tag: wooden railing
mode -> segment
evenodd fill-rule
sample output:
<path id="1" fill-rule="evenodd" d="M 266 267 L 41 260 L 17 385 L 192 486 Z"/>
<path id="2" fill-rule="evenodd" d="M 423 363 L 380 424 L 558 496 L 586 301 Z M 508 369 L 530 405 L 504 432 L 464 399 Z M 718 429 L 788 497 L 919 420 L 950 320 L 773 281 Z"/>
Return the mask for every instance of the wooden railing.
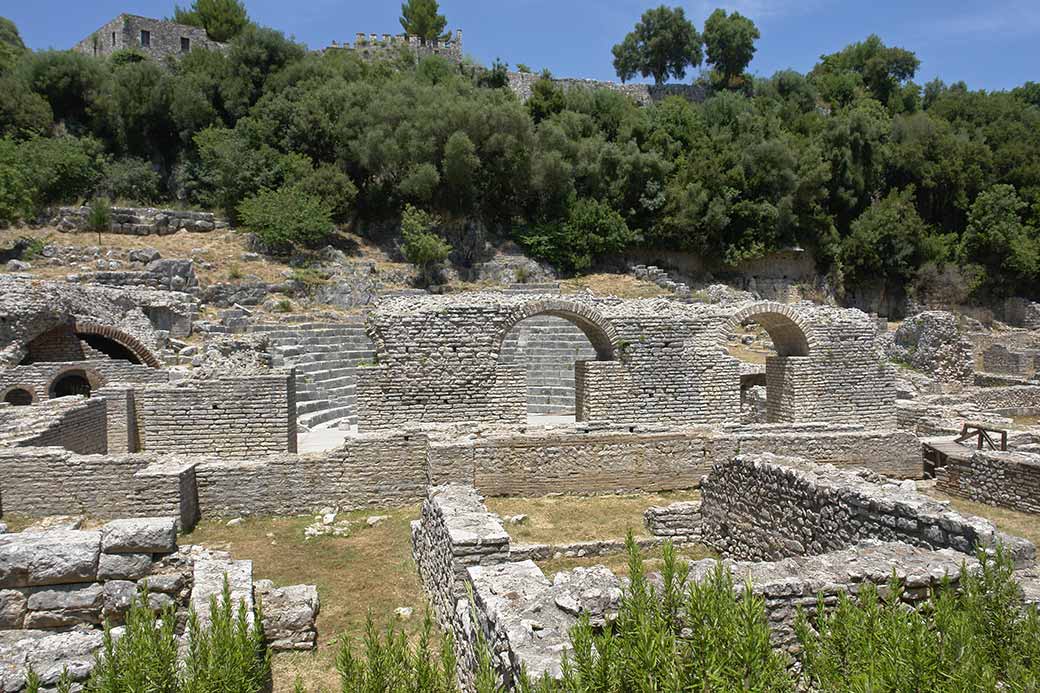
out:
<path id="1" fill-rule="evenodd" d="M 982 450 L 985 444 L 991 450 L 1007 451 L 1007 444 L 1008 434 L 1007 430 L 991 428 L 983 424 L 973 423 L 964 423 L 960 435 L 955 441 L 959 444 L 972 439 L 976 439 L 977 449 Z M 999 435 L 999 444 L 994 441 L 993 435 Z"/>

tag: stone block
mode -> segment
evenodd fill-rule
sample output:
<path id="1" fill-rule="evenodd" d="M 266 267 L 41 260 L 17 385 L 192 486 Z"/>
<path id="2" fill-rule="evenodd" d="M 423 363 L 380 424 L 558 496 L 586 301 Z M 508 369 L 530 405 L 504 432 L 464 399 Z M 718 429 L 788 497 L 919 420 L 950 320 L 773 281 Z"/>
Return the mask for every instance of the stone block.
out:
<path id="1" fill-rule="evenodd" d="M 34 590 L 28 594 L 27 605 L 28 610 L 24 622 L 26 628 L 55 628 L 66 627 L 82 624 L 95 624 L 101 622 L 101 613 L 104 603 L 104 588 L 97 583 L 85 586 L 63 585 Z"/>
<path id="2" fill-rule="evenodd" d="M 27 534 L 21 533 L 0 535 L 0 587 L 23 587 L 75 583 L 92 582 L 96 579 L 100 550 L 100 533 L 95 531 L 56 531 L 38 534 Z"/>
<path id="3" fill-rule="evenodd" d="M 263 624 L 266 637 L 271 648 L 276 651 L 308 650 L 315 648 L 317 637 L 315 623 L 320 606 L 317 588 L 312 585 L 296 585 L 277 589 L 270 580 L 260 580 L 255 583 L 255 593 L 262 600 L 264 616 Z"/>
<path id="4" fill-rule="evenodd" d="M 19 629 L 23 627 L 25 617 L 27 609 L 27 599 L 24 593 L 18 590 L 0 590 L 0 630 L 5 629 Z"/>
<path id="5" fill-rule="evenodd" d="M 177 519 L 169 517 L 160 518 L 143 518 L 116 520 L 105 524 L 101 529 L 102 550 L 106 553 L 171 553 L 177 550 L 176 528 Z"/>
<path id="6" fill-rule="evenodd" d="M 153 563 L 151 554 L 143 553 L 109 554 L 102 553 L 99 560 L 98 580 L 137 580 L 146 576 L 150 571 Z"/>
<path id="7" fill-rule="evenodd" d="M 233 606 L 236 610 L 240 601 L 245 603 L 251 623 L 254 603 L 253 599 L 252 562 L 247 560 L 233 560 L 221 558 L 204 557 L 196 559 L 194 567 L 194 582 L 190 602 L 197 615 L 201 626 L 208 626 L 211 622 L 211 598 L 221 599 L 226 579 L 229 588 Z"/>

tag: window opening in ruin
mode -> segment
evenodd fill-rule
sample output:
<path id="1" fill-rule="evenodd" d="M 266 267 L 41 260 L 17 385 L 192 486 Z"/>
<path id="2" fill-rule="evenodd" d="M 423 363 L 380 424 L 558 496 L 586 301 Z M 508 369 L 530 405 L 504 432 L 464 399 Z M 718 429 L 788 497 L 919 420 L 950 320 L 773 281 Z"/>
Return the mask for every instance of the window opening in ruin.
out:
<path id="1" fill-rule="evenodd" d="M 180 42 L 181 53 L 186 53 L 190 51 L 190 39 L 186 37 L 181 37 Z"/>
<path id="2" fill-rule="evenodd" d="M 150 47 L 150 32 L 146 30 L 142 30 L 140 36 L 141 47 Z"/>
<path id="3" fill-rule="evenodd" d="M 113 359 L 129 361 L 134 364 L 141 364 L 141 360 L 133 351 L 119 343 L 109 338 L 100 335 L 77 333 L 77 337 L 84 342 L 92 349 L 102 353 Z"/>
<path id="4" fill-rule="evenodd" d="M 51 398 L 57 398 L 69 396 L 80 396 L 90 397 L 92 388 L 85 374 L 81 371 L 72 371 L 58 378 L 52 385 L 50 389 L 50 394 Z"/>
<path id="5" fill-rule="evenodd" d="M 776 423 L 784 420 L 779 403 L 785 386 L 785 375 L 784 364 L 786 357 L 808 357 L 808 345 L 806 336 L 795 322 L 786 316 L 772 313 L 762 313 L 746 317 L 729 333 L 726 345 L 727 352 L 741 362 L 740 383 L 740 406 L 742 423 Z"/>
<path id="6" fill-rule="evenodd" d="M 589 338 L 576 324 L 564 317 L 542 314 L 519 321 L 506 335 L 502 343 L 501 362 L 505 364 L 519 364 L 524 366 L 526 375 L 526 392 L 528 419 L 530 423 L 564 423 L 574 421 L 577 413 L 578 387 L 575 371 L 577 361 L 597 360 L 597 352 Z"/>
<path id="7" fill-rule="evenodd" d="M 26 406 L 31 405 L 33 400 L 32 395 L 28 390 L 20 388 L 15 388 L 6 393 L 4 397 L 4 402 L 13 406 Z"/>

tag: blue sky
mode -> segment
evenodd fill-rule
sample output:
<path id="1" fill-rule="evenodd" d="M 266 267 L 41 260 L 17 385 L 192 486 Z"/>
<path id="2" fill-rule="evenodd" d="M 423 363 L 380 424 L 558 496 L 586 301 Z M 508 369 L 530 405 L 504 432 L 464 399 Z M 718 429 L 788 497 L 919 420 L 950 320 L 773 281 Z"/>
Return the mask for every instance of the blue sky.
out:
<path id="1" fill-rule="evenodd" d="M 1002 0 L 971 2 L 952 0 L 753 0 L 672 2 L 666 4 L 682 6 L 699 27 L 715 6 L 738 11 L 754 19 L 763 35 L 750 71 L 767 76 L 779 69 L 809 70 L 820 56 L 877 32 L 887 43 L 914 50 L 923 63 L 916 79 L 920 84 L 937 76 L 949 82 L 964 79 L 972 89 L 1007 89 L 1029 80 L 1040 81 L 1040 0 Z M 614 80 L 610 49 L 633 26 L 644 9 L 661 3 L 631 0 L 441 0 L 450 28 L 463 28 L 465 52 L 486 64 L 498 56 L 512 64 L 523 62 L 538 70 L 546 66 L 557 75 Z M 281 30 L 315 49 L 334 41 L 352 41 L 355 32 L 398 33 L 399 0 L 245 0 L 252 19 Z M 161 18 L 172 13 L 173 0 L 0 0 L 0 14 L 15 20 L 27 45 L 33 48 L 67 48 L 122 11 Z"/>

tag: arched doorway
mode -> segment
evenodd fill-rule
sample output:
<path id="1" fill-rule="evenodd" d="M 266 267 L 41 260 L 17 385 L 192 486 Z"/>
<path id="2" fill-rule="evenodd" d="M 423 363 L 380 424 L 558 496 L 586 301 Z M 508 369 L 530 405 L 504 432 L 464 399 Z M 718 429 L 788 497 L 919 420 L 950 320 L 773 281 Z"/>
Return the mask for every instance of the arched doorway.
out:
<path id="1" fill-rule="evenodd" d="M 579 364 L 588 361 L 609 361 L 615 358 L 617 338 L 612 328 L 598 311 L 588 305 L 563 299 L 536 301 L 523 306 L 513 314 L 499 344 L 499 363 L 524 369 L 526 384 L 526 403 L 528 423 L 537 424 L 567 423 L 582 419 L 581 404 L 585 386 L 579 375 Z"/>
<path id="2" fill-rule="evenodd" d="M 753 305 L 739 311 L 724 325 L 723 334 L 726 351 L 741 362 L 740 405 L 741 421 L 745 423 L 787 423 L 805 419 L 810 413 L 806 406 L 811 388 L 812 376 L 809 366 L 811 332 L 792 308 L 782 304 L 765 303 Z"/>
<path id="3" fill-rule="evenodd" d="M 81 370 L 67 371 L 56 378 L 49 388 L 50 398 L 58 398 L 68 396 L 81 396 L 90 397 L 92 390 L 92 386 L 85 372 Z"/>
<path id="4" fill-rule="evenodd" d="M 4 394 L 3 401 L 8 404 L 14 406 L 30 406 L 33 402 L 33 396 L 31 392 L 24 388 L 15 387 L 10 389 Z"/>

